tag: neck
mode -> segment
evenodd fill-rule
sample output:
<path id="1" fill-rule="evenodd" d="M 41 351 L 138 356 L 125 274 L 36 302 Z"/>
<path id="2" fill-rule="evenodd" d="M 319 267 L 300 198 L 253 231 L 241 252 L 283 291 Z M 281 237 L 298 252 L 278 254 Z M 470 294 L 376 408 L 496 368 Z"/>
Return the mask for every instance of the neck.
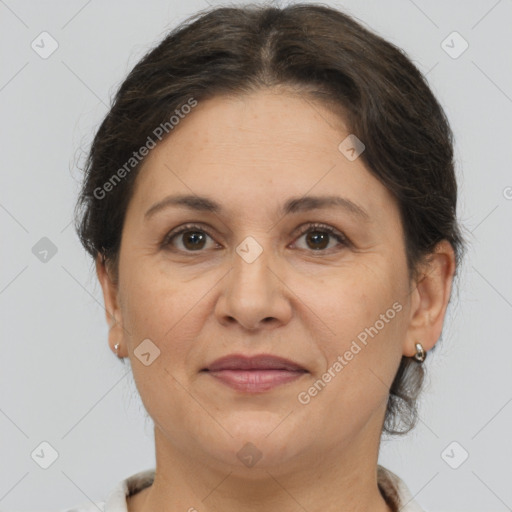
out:
<path id="1" fill-rule="evenodd" d="M 155 509 L 164 512 L 180 510 L 192 512 L 227 512 L 243 510 L 247 512 L 291 512 L 300 509 L 312 512 L 317 510 L 343 512 L 392 512 L 379 491 L 377 480 L 377 459 L 380 438 L 376 439 L 361 438 L 359 443 L 351 442 L 321 457 L 316 453 L 301 455 L 301 460 L 268 469 L 253 467 L 248 470 L 220 465 L 217 461 L 208 461 L 203 457 L 195 456 L 188 451 L 181 451 L 167 439 L 161 430 L 155 426 L 155 440 L 157 460 L 154 484 L 140 493 L 130 503 L 129 512 L 148 512 Z"/>

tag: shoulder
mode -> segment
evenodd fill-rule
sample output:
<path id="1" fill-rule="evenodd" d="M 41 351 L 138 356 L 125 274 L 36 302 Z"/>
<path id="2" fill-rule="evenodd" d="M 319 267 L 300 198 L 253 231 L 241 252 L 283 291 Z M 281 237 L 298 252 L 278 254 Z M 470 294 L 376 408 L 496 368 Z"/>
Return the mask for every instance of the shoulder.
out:
<path id="1" fill-rule="evenodd" d="M 394 510 L 400 510 L 400 512 L 424 512 L 424 511 L 415 500 L 404 481 L 397 475 L 388 469 L 378 465 L 378 482 L 380 490 L 387 502 L 391 505 Z"/>
<path id="2" fill-rule="evenodd" d="M 108 495 L 104 501 L 85 503 L 68 509 L 57 511 L 60 512 L 127 512 L 127 497 L 136 493 L 149 486 L 153 483 L 155 475 L 155 469 L 146 469 L 130 476 L 118 482 Z"/>

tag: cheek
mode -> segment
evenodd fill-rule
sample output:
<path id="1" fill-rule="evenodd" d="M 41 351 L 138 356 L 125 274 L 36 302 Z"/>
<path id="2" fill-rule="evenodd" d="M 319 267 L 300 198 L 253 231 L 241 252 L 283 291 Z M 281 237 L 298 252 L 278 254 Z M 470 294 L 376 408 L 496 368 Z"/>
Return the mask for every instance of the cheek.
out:
<path id="1" fill-rule="evenodd" d="M 366 306 L 361 314 L 345 321 L 341 317 L 338 321 L 338 337 L 323 347 L 327 363 L 323 373 L 316 375 L 302 391 L 300 398 L 304 407 L 311 408 L 308 412 L 309 424 L 312 431 L 321 432 L 325 439 L 337 439 L 339 443 L 350 442 L 351 437 L 362 431 L 367 423 L 379 419 L 377 415 L 384 414 L 391 384 L 396 373 L 401 357 L 401 316 L 405 313 L 395 301 L 395 308 L 384 299 L 383 308 Z M 384 321 L 379 315 L 384 315 Z"/>
<path id="2" fill-rule="evenodd" d="M 312 280 L 295 281 L 294 286 L 303 303 L 311 308 L 329 335 L 337 340 L 341 349 L 347 340 L 372 325 L 391 308 L 388 316 L 394 317 L 393 304 L 402 297 L 400 279 L 394 272 L 392 265 L 374 255 L 368 255 L 366 261 L 347 267 L 333 269 L 328 276 L 324 276 L 319 279 Z"/>
<path id="3" fill-rule="evenodd" d="M 343 355 L 348 362 L 346 376 L 354 381 L 361 374 L 370 375 L 375 381 L 380 377 L 386 384 L 392 376 L 394 369 L 401 356 L 401 351 L 405 313 L 404 295 L 399 277 L 393 274 L 392 267 L 386 268 L 381 267 L 378 273 L 362 268 L 359 274 L 360 280 L 352 283 L 353 287 L 343 304 L 344 310 L 338 320 L 339 330 L 343 329 L 343 346 L 338 347 L 338 355 Z"/>
<path id="4" fill-rule="evenodd" d="M 183 386 L 187 386 L 187 375 L 186 371 L 191 348 L 197 335 L 198 322 L 194 322 L 194 313 L 196 318 L 201 306 L 197 299 L 205 293 L 200 294 L 195 287 L 184 292 L 182 284 L 140 271 L 128 281 L 129 285 L 123 287 L 124 298 L 123 317 L 126 321 L 130 351 L 131 366 L 135 382 L 144 406 L 152 418 L 164 425 L 179 425 L 181 420 L 187 413 L 187 407 L 191 407 L 191 401 Z M 179 428 L 174 434 L 178 436 Z"/>
<path id="5" fill-rule="evenodd" d="M 169 367 L 171 362 L 178 361 L 184 357 L 184 348 L 189 345 L 189 337 L 183 332 L 188 317 L 191 313 L 191 303 L 196 299 L 194 292 L 189 290 L 185 293 L 183 288 L 177 280 L 172 280 L 140 265 L 137 271 L 126 277 L 122 292 L 122 315 L 128 343 L 132 357 L 132 365 L 134 372 L 139 374 L 143 379 L 147 378 L 144 364 L 140 364 L 139 357 L 142 353 L 150 352 L 150 356 L 145 358 L 154 361 L 147 368 L 154 374 L 157 370 L 164 371 L 161 366 Z"/>
<path id="6" fill-rule="evenodd" d="M 140 333 L 145 330 L 147 335 L 152 335 L 157 339 L 162 339 L 167 331 L 181 318 L 185 315 L 190 306 L 190 302 L 197 300 L 199 293 L 194 291 L 198 287 L 191 283 L 183 283 L 179 273 L 166 273 L 154 262 L 152 257 L 134 257 L 127 262 L 125 273 L 125 284 L 122 288 L 124 311 L 123 315 L 126 319 L 127 323 Z"/>
<path id="7" fill-rule="evenodd" d="M 318 383 L 319 393 L 334 407 L 342 401 L 350 411 L 365 404 L 370 408 L 378 407 L 379 403 L 387 397 L 388 390 L 400 361 L 405 322 L 406 306 L 403 302 L 403 284 L 398 277 L 393 274 L 391 265 L 386 268 L 383 264 L 379 267 L 373 264 L 371 266 L 361 265 L 348 272 L 338 273 L 337 278 L 325 282 L 323 288 L 317 287 L 308 295 L 321 319 L 321 325 L 328 326 L 327 335 L 318 338 L 319 347 L 325 357 L 325 373 L 319 376 L 322 382 Z"/>

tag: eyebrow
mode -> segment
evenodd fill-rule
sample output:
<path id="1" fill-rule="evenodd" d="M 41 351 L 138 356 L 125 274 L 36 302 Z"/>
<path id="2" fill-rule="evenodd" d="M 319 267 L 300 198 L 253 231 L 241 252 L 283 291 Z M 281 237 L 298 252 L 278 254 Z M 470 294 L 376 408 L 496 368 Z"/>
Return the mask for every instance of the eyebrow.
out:
<path id="1" fill-rule="evenodd" d="M 366 210 L 349 199 L 338 196 L 303 196 L 305 197 L 289 198 L 279 211 L 282 215 L 332 207 L 341 208 L 351 215 L 363 221 L 370 222 L 370 217 Z M 222 206 L 210 198 L 193 195 L 171 195 L 156 203 L 147 210 L 144 216 L 145 220 L 147 220 L 158 212 L 173 206 L 178 207 L 184 207 L 191 210 L 218 214 L 222 213 Z"/>

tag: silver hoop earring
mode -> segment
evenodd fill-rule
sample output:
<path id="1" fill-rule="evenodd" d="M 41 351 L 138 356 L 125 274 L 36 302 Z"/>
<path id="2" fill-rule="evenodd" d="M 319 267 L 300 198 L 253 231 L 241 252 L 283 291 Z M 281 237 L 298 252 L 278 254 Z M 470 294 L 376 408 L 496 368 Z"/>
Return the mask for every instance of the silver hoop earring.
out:
<path id="1" fill-rule="evenodd" d="M 424 349 L 421 344 L 422 343 L 416 343 L 415 345 L 416 349 L 416 353 L 413 357 L 419 362 L 424 362 L 426 358 L 426 353 Z"/>

